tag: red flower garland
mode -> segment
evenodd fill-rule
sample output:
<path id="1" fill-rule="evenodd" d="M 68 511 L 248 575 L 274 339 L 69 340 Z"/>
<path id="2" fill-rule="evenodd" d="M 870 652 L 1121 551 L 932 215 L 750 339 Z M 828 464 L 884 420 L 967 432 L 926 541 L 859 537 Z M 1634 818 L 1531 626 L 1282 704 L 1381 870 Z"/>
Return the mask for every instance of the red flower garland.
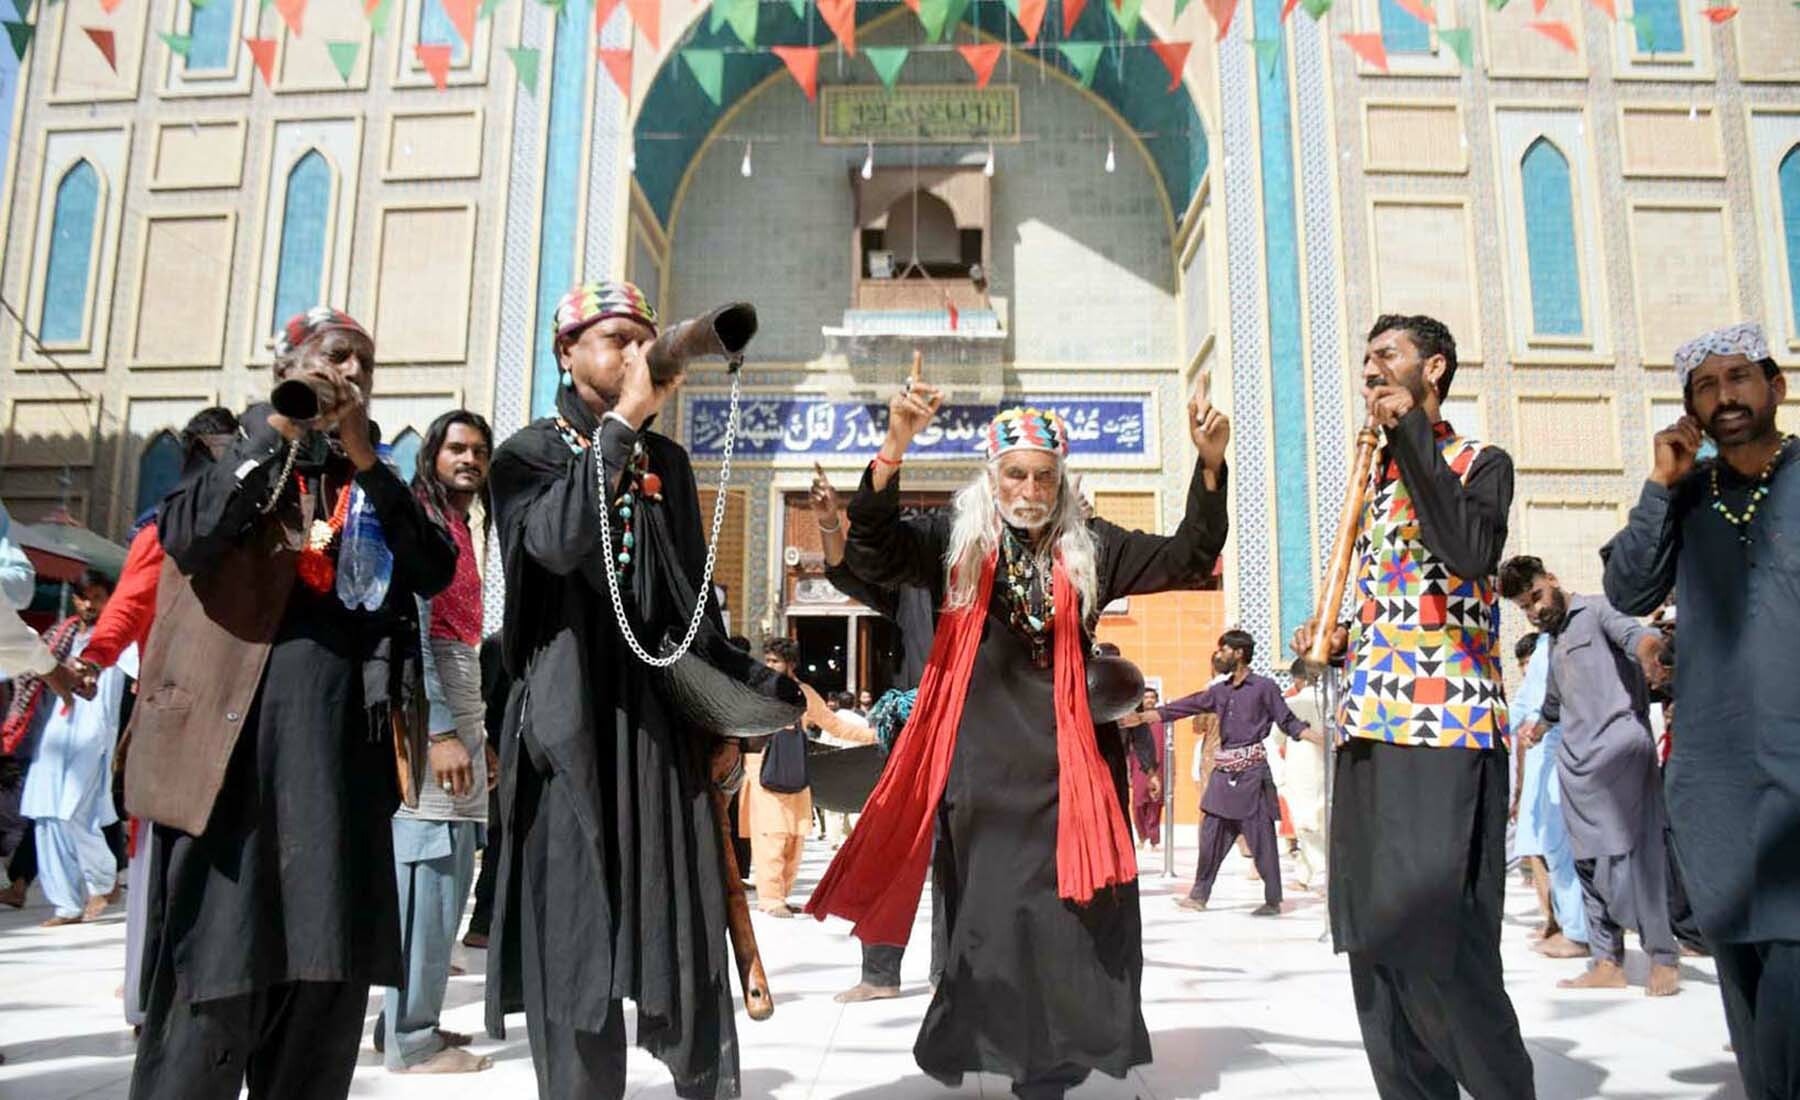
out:
<path id="1" fill-rule="evenodd" d="M 339 499 L 328 520 L 324 521 L 314 520 L 296 564 L 297 573 L 299 580 L 315 593 L 323 594 L 331 590 L 335 582 L 335 562 L 328 552 L 347 520 L 349 502 L 352 495 L 351 487 L 346 485 L 340 493 Z M 303 475 L 295 474 L 302 496 L 306 491 L 306 482 Z M 321 478 L 320 487 L 322 492 L 324 484 Z"/>

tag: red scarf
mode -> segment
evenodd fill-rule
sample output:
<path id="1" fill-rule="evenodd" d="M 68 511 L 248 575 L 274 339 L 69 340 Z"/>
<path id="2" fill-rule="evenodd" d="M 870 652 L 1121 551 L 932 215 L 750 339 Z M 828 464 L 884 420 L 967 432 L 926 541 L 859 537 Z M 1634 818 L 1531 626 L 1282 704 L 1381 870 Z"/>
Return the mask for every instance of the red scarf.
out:
<path id="1" fill-rule="evenodd" d="M 997 560 L 995 553 L 985 561 L 973 603 L 942 615 L 910 720 L 857 825 L 812 894 L 805 911 L 820 919 L 832 914 L 853 921 L 853 933 L 866 943 L 904 945 L 911 929 L 929 861 L 938 804 L 945 787 L 991 595 Z M 1085 905 L 1103 888 L 1135 881 L 1136 858 L 1108 769 L 1099 753 L 1088 701 L 1076 594 L 1060 559 L 1053 568 L 1053 666 L 1059 781 L 1057 858 L 1058 896 Z"/>
<path id="2" fill-rule="evenodd" d="M 14 680 L 15 696 L 0 728 L 0 752 L 10 756 L 19 748 L 30 728 L 48 688 L 40 677 L 29 674 Z M 59 664 L 68 660 L 82 624 L 79 616 L 69 616 L 54 627 L 44 639 L 44 643 Z"/>

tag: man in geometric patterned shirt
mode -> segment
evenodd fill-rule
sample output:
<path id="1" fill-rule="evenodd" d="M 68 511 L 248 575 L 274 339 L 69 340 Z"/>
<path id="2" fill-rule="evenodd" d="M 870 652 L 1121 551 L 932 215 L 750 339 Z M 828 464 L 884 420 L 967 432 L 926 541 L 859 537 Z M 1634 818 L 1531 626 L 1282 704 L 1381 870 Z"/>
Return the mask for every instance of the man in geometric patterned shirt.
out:
<path id="1" fill-rule="evenodd" d="M 1370 333 L 1360 380 L 1369 415 L 1386 437 L 1374 463 L 1353 559 L 1352 621 L 1335 629 L 1333 650 L 1348 649 L 1348 678 L 1333 794 L 1329 904 L 1336 949 L 1348 953 L 1358 1018 L 1373 1076 L 1383 1098 L 1456 1098 L 1459 1084 L 1478 1100 L 1533 1096 L 1533 1072 L 1505 986 L 1499 949 L 1504 889 L 1508 725 L 1500 659 L 1495 571 L 1505 542 L 1514 471 L 1505 451 L 1458 435 L 1439 411 L 1458 368 L 1454 337 L 1430 317 L 1383 315 Z M 1296 651 L 1306 652 L 1317 624 L 1309 623 L 1295 634 Z"/>

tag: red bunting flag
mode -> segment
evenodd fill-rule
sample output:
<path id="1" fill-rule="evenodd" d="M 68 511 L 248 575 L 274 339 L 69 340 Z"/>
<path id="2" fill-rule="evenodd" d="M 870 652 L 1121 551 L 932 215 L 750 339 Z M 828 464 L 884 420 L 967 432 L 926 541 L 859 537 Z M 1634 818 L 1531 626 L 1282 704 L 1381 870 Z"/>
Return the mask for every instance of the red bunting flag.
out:
<path id="1" fill-rule="evenodd" d="M 478 0 L 441 0 L 442 7 L 457 32 L 467 47 L 472 51 Z"/>
<path id="2" fill-rule="evenodd" d="M 415 55 L 431 77 L 439 91 L 446 91 L 452 52 L 450 44 L 418 44 L 414 46 Z"/>
<path id="3" fill-rule="evenodd" d="M 1299 0 L 1285 0 L 1280 19 L 1284 24 L 1293 11 L 1299 4 Z"/>
<path id="4" fill-rule="evenodd" d="M 1420 21 L 1435 26 L 1437 19 L 1434 9 L 1426 0 L 1395 0 L 1396 4 Z"/>
<path id="5" fill-rule="evenodd" d="M 969 65 L 975 75 L 977 88 L 985 88 L 988 84 L 1004 48 L 1000 43 L 986 43 L 984 44 L 967 44 L 958 46 L 958 51 Z"/>
<path id="6" fill-rule="evenodd" d="M 621 0 L 598 0 L 595 7 L 595 29 L 597 37 L 603 31 L 605 26 L 619 6 Z"/>
<path id="7" fill-rule="evenodd" d="M 1040 33 L 1047 11 L 1047 0 L 1019 0 L 1016 18 L 1025 34 L 1027 43 L 1035 44 Z"/>
<path id="8" fill-rule="evenodd" d="M 1062 24 L 1064 39 L 1069 38 L 1073 33 L 1074 28 L 1085 8 L 1087 0 L 1063 0 L 1062 7 Z"/>
<path id="9" fill-rule="evenodd" d="M 1151 45 L 1169 72 L 1171 78 L 1168 90 L 1173 91 L 1180 85 L 1192 43 L 1183 41 L 1152 40 Z"/>
<path id="10" fill-rule="evenodd" d="M 114 13 L 124 0 L 100 0 L 100 4 L 104 13 L 110 15 Z"/>
<path id="11" fill-rule="evenodd" d="M 1738 12 L 1740 8 L 1725 6 L 1716 6 L 1703 9 L 1701 13 L 1715 25 L 1721 25 L 1734 17 Z"/>
<path id="12" fill-rule="evenodd" d="M 244 41 L 252 55 L 254 64 L 261 73 L 265 82 L 265 86 L 272 87 L 273 79 L 273 69 L 277 47 L 277 41 L 271 38 L 256 38 L 246 37 Z"/>
<path id="13" fill-rule="evenodd" d="M 1347 33 L 1340 35 L 1341 39 L 1362 59 L 1383 73 L 1388 72 L 1388 58 L 1381 34 L 1377 32 L 1368 33 Z"/>
<path id="14" fill-rule="evenodd" d="M 630 100 L 632 81 L 632 51 L 628 48 L 611 48 L 601 47 L 596 50 L 597 56 L 626 100 Z"/>
<path id="15" fill-rule="evenodd" d="M 1205 0 L 1207 8 L 1218 27 L 1216 41 L 1223 41 L 1227 34 L 1237 6 L 1238 0 Z"/>
<path id="16" fill-rule="evenodd" d="M 84 27 L 84 31 L 89 38 L 102 54 L 112 70 L 117 74 L 115 32 L 109 29 L 97 27 Z"/>
<path id="17" fill-rule="evenodd" d="M 661 0 L 625 0 L 626 7 L 633 21 L 654 50 L 660 48 L 660 36 Z"/>
<path id="18" fill-rule="evenodd" d="M 951 331 L 957 331 L 959 327 L 959 312 L 953 301 L 946 295 L 945 300 L 946 310 L 948 317 L 948 326 Z"/>
<path id="19" fill-rule="evenodd" d="M 1542 16 L 1547 6 L 1548 0 L 1533 0 L 1533 11 L 1534 15 Z"/>
<path id="20" fill-rule="evenodd" d="M 1527 26 L 1555 42 L 1570 52 L 1576 52 L 1578 47 L 1572 30 L 1567 23 L 1559 21 L 1538 21 L 1529 23 Z"/>
<path id="21" fill-rule="evenodd" d="M 856 53 L 855 36 L 855 0 L 818 0 L 818 9 L 822 18 L 848 54 L 854 57 Z"/>
<path id="22" fill-rule="evenodd" d="M 282 19 L 293 35 L 297 38 L 302 36 L 302 28 L 303 18 L 307 5 L 307 0 L 274 0 L 275 5 Z"/>
<path id="23" fill-rule="evenodd" d="M 775 46 L 770 49 L 781 59 L 796 82 L 802 89 L 810 102 L 816 99 L 819 63 L 819 48 L 810 46 Z"/>
<path id="24" fill-rule="evenodd" d="M 1592 0 L 1595 6 L 1605 13 L 1608 18 L 1616 22 L 1618 17 L 1616 11 L 1615 0 Z"/>

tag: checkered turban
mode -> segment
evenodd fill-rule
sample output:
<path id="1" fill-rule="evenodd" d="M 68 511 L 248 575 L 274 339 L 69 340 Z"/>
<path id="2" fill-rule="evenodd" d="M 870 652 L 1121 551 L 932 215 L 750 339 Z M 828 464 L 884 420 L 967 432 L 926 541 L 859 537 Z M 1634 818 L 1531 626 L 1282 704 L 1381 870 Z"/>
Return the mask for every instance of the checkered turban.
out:
<path id="1" fill-rule="evenodd" d="M 625 281 L 585 282 L 573 288 L 562 298 L 555 311 L 553 321 L 554 336 L 559 340 L 572 338 L 591 325 L 607 318 L 619 317 L 631 319 L 647 326 L 654 335 L 658 328 L 657 312 L 637 286 Z"/>
<path id="2" fill-rule="evenodd" d="M 318 305 L 289 319 L 278 333 L 274 345 L 274 355 L 278 360 L 316 337 L 333 330 L 350 331 L 372 339 L 362 325 L 346 313 L 324 305 Z"/>
<path id="3" fill-rule="evenodd" d="M 1760 324 L 1753 322 L 1743 322 L 1738 324 L 1714 330 L 1683 344 L 1675 353 L 1674 363 L 1680 381 L 1684 389 L 1693 373 L 1712 355 L 1726 356 L 1740 354 L 1753 362 L 1771 358 L 1766 336 Z"/>
<path id="4" fill-rule="evenodd" d="M 1067 424 L 1058 412 L 1022 406 L 1002 411 L 988 424 L 983 434 L 983 448 L 987 459 L 991 461 L 1010 451 L 1033 450 L 1048 452 L 1065 459 L 1069 455 Z"/>

